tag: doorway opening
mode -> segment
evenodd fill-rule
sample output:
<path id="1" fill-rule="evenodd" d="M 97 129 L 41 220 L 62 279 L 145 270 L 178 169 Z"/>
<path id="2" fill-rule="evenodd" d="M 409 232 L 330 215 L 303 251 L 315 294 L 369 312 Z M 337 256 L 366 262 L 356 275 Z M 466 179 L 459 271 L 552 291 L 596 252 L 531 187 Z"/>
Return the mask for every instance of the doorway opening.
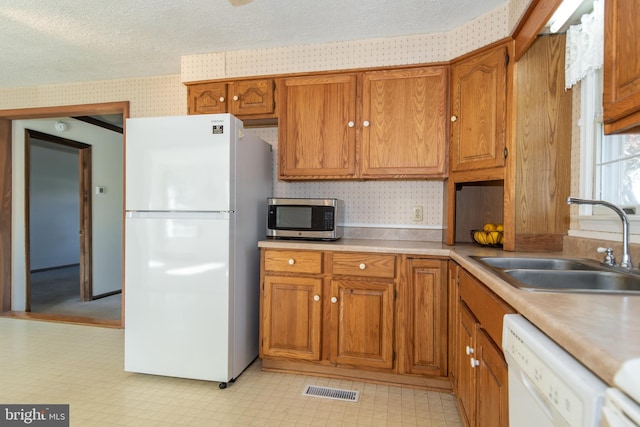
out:
<path id="1" fill-rule="evenodd" d="M 26 292 L 30 279 L 30 245 L 30 236 L 26 230 L 20 230 L 21 208 L 13 212 L 12 204 L 19 201 L 18 206 L 24 204 L 25 223 L 29 224 L 27 199 L 23 200 L 22 190 L 17 193 L 11 182 L 16 179 L 23 179 L 17 171 L 12 171 L 12 137 L 21 138 L 12 133 L 12 121 L 21 120 L 48 119 L 59 117 L 77 118 L 84 121 L 88 117 L 111 115 L 121 115 L 123 123 L 128 116 L 129 102 L 115 102 L 111 103 L 5 110 L 0 110 L 0 173 L 0 190 L 5 196 L 0 202 L 0 253 L 4 254 L 0 262 L 0 315 L 5 316 L 20 317 L 93 324 L 114 327 L 123 327 L 123 311 L 118 320 L 105 321 L 77 316 L 49 316 L 31 312 L 30 292 Z M 78 285 L 78 291 L 82 290 L 84 300 L 91 299 L 95 291 L 105 297 L 107 295 L 95 290 L 95 280 L 96 268 L 92 261 L 91 251 L 92 240 L 91 231 L 92 190 L 91 173 L 80 180 L 80 176 L 90 170 L 92 152 L 90 145 L 66 140 L 63 145 L 75 149 L 78 154 L 78 177 L 82 184 L 84 197 L 77 197 L 83 204 L 78 210 L 82 219 L 79 223 L 79 228 L 84 230 L 78 239 L 79 229 L 75 237 L 85 248 L 81 251 L 87 259 L 79 257 L 78 268 L 80 281 L 83 286 Z M 118 274 L 117 291 L 121 307 L 124 302 L 124 293 L 122 287 L 122 276 Z M 124 230 L 124 211 L 112 215 Z M 21 257 L 25 254 L 25 276 L 21 265 L 15 263 L 15 257 Z M 123 265 L 123 244 L 118 244 L 116 255 Z M 25 135 L 25 149 L 32 144 L 35 134 Z M 121 137 L 122 149 L 124 153 L 124 137 Z M 118 160 L 124 164 L 123 154 Z M 119 237 L 124 242 L 123 231 Z M 11 242 L 15 232 L 16 242 Z M 25 182 L 29 179 L 25 174 Z"/>
<path id="2" fill-rule="evenodd" d="M 76 293 L 80 302 L 91 301 L 93 293 L 92 287 L 91 170 L 91 145 L 32 130 L 25 130 L 25 216 L 26 312 L 48 312 L 52 303 L 61 304 L 70 290 L 68 285 L 77 283 Z M 32 277 L 36 278 L 36 290 L 32 289 Z M 60 307 L 59 311 L 65 312 L 65 307 Z"/>

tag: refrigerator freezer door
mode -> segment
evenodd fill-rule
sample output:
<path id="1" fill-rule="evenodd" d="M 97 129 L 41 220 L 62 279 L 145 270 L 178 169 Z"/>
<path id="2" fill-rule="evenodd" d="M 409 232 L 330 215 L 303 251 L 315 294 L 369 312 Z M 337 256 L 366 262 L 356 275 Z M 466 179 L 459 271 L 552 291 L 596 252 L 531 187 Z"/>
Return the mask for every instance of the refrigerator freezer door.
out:
<path id="1" fill-rule="evenodd" d="M 138 211 L 230 211 L 230 164 L 232 145 L 235 141 L 236 127 L 240 122 L 229 114 L 203 115 L 128 119 L 126 123 L 126 210 Z"/>
<path id="2" fill-rule="evenodd" d="M 213 219 L 205 214 L 183 215 L 179 218 L 164 217 L 160 214 L 140 217 L 130 214 L 126 217 L 125 302 L 125 371 L 225 382 L 230 379 L 229 336 L 229 219 Z"/>

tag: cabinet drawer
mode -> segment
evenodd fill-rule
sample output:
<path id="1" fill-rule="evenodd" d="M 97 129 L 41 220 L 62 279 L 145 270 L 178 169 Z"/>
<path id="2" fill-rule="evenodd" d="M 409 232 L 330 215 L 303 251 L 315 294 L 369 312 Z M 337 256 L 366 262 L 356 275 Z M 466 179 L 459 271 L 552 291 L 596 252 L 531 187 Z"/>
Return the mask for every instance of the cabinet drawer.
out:
<path id="1" fill-rule="evenodd" d="M 264 267 L 265 271 L 317 274 L 322 273 L 322 252 L 306 251 L 296 251 L 266 250 L 264 258 Z"/>
<path id="2" fill-rule="evenodd" d="M 357 253 L 333 253 L 333 275 L 345 275 L 366 277 L 395 278 L 395 255 L 389 255 L 363 254 Z"/>

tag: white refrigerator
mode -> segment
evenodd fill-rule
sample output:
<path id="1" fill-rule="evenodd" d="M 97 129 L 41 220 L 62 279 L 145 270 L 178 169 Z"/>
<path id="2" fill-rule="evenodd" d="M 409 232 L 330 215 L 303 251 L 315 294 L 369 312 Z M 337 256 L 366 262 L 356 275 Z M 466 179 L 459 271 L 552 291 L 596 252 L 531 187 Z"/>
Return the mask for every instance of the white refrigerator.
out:
<path id="1" fill-rule="evenodd" d="M 237 377 L 258 355 L 259 298 L 259 253 L 257 242 L 265 233 L 266 200 L 272 192 L 272 156 L 269 144 L 244 132 L 242 122 L 230 114 L 216 114 L 172 117 L 139 118 L 126 120 L 125 231 L 125 353 L 124 371 L 215 381 L 223 388 Z"/>

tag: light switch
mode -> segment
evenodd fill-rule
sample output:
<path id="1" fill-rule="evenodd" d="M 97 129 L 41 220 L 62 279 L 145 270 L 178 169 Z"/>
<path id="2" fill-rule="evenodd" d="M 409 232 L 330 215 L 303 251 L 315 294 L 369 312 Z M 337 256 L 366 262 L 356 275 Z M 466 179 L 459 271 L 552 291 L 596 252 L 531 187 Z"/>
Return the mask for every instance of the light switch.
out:
<path id="1" fill-rule="evenodd" d="M 95 189 L 95 194 L 97 195 L 101 194 L 105 194 L 106 192 L 106 187 L 100 186 L 96 186 Z"/>

